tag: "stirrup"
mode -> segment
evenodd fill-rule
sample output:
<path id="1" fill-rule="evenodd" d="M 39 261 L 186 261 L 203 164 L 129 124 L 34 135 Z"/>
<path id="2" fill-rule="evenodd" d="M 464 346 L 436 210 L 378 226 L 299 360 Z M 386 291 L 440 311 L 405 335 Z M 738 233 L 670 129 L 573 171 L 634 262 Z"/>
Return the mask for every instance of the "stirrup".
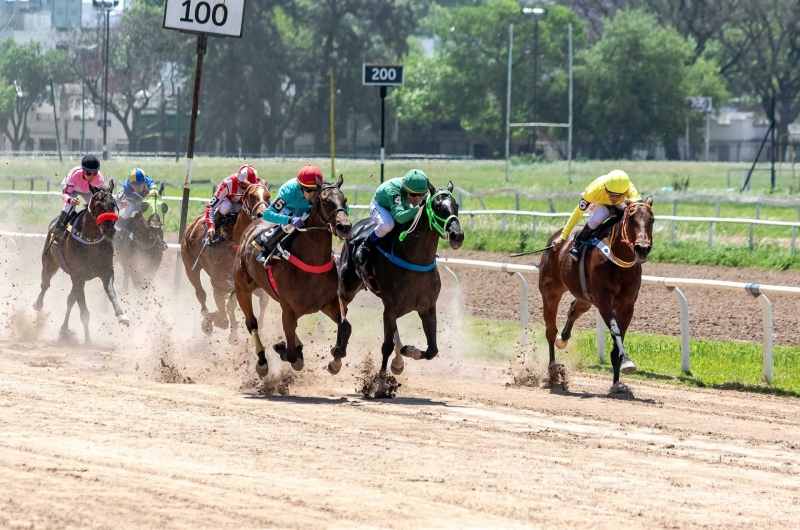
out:
<path id="1" fill-rule="evenodd" d="M 580 259 L 581 250 L 583 246 L 584 245 L 579 246 L 575 243 L 573 243 L 573 247 L 570 249 L 568 253 L 573 259 L 578 260 Z"/>

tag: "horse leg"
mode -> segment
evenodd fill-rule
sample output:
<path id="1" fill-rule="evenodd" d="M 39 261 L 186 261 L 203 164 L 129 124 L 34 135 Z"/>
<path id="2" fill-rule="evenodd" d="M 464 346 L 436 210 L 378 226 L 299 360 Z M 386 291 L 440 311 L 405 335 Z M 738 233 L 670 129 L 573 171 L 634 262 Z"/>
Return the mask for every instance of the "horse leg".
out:
<path id="1" fill-rule="evenodd" d="M 91 345 L 92 341 L 90 337 L 89 327 L 90 315 L 85 298 L 85 284 L 81 283 L 79 287 L 76 291 L 76 299 L 80 312 L 81 321 L 84 327 L 85 337 L 84 345 Z"/>
<path id="2" fill-rule="evenodd" d="M 634 373 L 636 369 L 635 365 L 628 356 L 624 346 L 624 339 L 628 328 L 632 319 L 634 311 L 634 303 L 619 309 L 616 312 L 620 334 L 618 342 L 615 339 L 615 346 L 618 350 L 618 368 L 615 372 L 614 382 L 619 381 L 619 370 L 623 373 Z"/>
<path id="3" fill-rule="evenodd" d="M 397 318 L 394 313 L 385 307 L 383 316 L 384 330 L 384 340 L 381 347 L 382 359 L 381 367 L 380 371 L 381 375 L 385 375 L 388 363 L 388 360 L 394 348 L 394 336 L 397 328 L 396 323 Z"/>
<path id="4" fill-rule="evenodd" d="M 632 373 L 636 371 L 635 365 L 628 356 L 623 345 L 623 334 L 620 327 L 618 318 L 615 312 L 611 301 L 603 297 L 595 297 L 600 299 L 597 306 L 599 312 L 609 330 L 614 342 L 614 346 L 611 353 L 612 366 L 614 370 L 614 383 L 619 382 L 619 374 L 621 370 L 624 373 Z M 629 325 L 633 310 L 631 306 L 630 311 L 630 315 L 625 311 L 623 311 Z"/>
<path id="5" fill-rule="evenodd" d="M 103 278 L 103 283 L 104 289 L 108 297 L 112 304 L 119 323 L 126 325 L 129 325 L 129 319 L 124 313 L 118 301 L 117 295 L 114 289 L 114 276 L 113 271 L 105 278 Z"/>
<path id="6" fill-rule="evenodd" d="M 229 292 L 229 286 L 226 281 L 220 282 L 212 281 L 212 291 L 216 306 L 216 310 L 211 317 L 215 326 L 222 329 L 228 329 L 229 325 L 227 310 L 227 300 Z"/>
<path id="7" fill-rule="evenodd" d="M 263 378 L 267 376 L 269 372 L 269 366 L 265 354 L 265 350 L 258 333 L 258 321 L 254 315 L 252 303 L 252 283 L 245 269 L 235 268 L 234 274 L 235 280 L 235 294 L 240 307 L 244 314 L 246 327 L 248 332 L 253 339 L 257 358 L 256 371 L 259 377 Z"/>
<path id="8" fill-rule="evenodd" d="M 352 326 L 342 314 L 342 309 L 345 308 L 344 303 L 338 299 L 322 308 L 323 313 L 333 320 L 337 325 L 337 337 L 335 346 L 330 350 L 334 360 L 328 362 L 327 368 L 328 372 L 333 375 L 338 374 L 342 367 L 342 363 L 341 359 L 345 357 L 348 343 L 352 330 Z"/>
<path id="9" fill-rule="evenodd" d="M 423 355 L 424 359 L 431 360 L 438 355 L 437 337 L 436 335 L 437 325 L 436 306 L 434 305 L 425 313 L 418 313 L 422 322 L 423 330 L 425 334 L 427 342 L 427 348 Z"/>
<path id="10" fill-rule="evenodd" d="M 263 322 L 265 315 L 270 298 L 264 290 L 259 288 L 257 294 L 259 301 L 259 320 Z"/>
<path id="11" fill-rule="evenodd" d="M 213 324 L 212 323 L 208 316 L 209 313 L 206 304 L 207 294 L 202 285 L 200 274 L 201 269 L 190 270 L 192 265 L 190 262 L 185 268 L 188 279 L 191 284 L 194 288 L 196 297 L 201 306 L 201 315 L 203 316 L 203 320 L 201 326 L 202 331 L 207 335 L 211 333 Z M 183 261 L 186 265 L 186 260 Z"/>
<path id="12" fill-rule="evenodd" d="M 570 306 L 567 317 L 567 321 L 561 332 L 555 339 L 555 345 L 558 349 L 562 349 L 566 348 L 568 342 L 571 337 L 572 328 L 577 319 L 592 307 L 591 303 L 582 299 L 574 299 Z"/>
<path id="13" fill-rule="evenodd" d="M 226 306 L 228 318 L 231 327 L 228 341 L 231 345 L 238 341 L 238 323 L 235 315 L 235 311 L 238 306 L 235 290 L 230 293 Z"/>
<path id="14" fill-rule="evenodd" d="M 35 311 L 41 311 L 43 307 L 43 301 L 46 291 L 50 288 L 50 283 L 52 278 L 59 268 L 58 264 L 49 251 L 42 255 L 41 290 L 39 295 L 33 307 Z"/>
<path id="15" fill-rule="evenodd" d="M 282 357 L 291 364 L 293 369 L 297 371 L 302 370 L 304 363 L 302 345 L 297 346 L 298 341 L 296 334 L 297 318 L 291 308 L 287 307 L 283 307 L 282 316 L 282 321 L 284 333 L 286 341 L 284 346 L 280 343 L 275 345 L 275 351 L 280 354 L 283 353 Z"/>
<path id="16" fill-rule="evenodd" d="M 554 345 L 558 334 L 557 321 L 557 314 L 559 304 L 564 292 L 542 290 L 540 284 L 540 290 L 542 295 L 543 307 L 543 316 L 546 328 L 546 337 L 549 348 L 549 365 L 552 366 L 556 363 Z"/>
<path id="17" fill-rule="evenodd" d="M 81 283 L 80 289 L 82 290 L 82 282 L 74 279 L 72 289 L 68 295 L 67 302 L 67 310 L 65 316 L 64 321 L 60 330 L 60 336 L 63 338 L 69 338 L 73 334 L 69 328 L 69 321 L 72 308 L 76 302 L 77 298 L 78 283 Z"/>

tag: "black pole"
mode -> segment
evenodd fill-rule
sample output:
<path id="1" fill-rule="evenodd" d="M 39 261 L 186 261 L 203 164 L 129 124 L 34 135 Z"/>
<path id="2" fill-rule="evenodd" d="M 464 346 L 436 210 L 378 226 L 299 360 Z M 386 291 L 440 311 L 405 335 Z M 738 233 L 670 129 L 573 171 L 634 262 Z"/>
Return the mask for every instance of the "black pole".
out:
<path id="1" fill-rule="evenodd" d="M 760 146 L 752 165 L 750 169 L 747 177 L 740 191 L 744 191 L 744 190 L 749 188 L 750 180 L 753 172 L 762 152 L 764 146 L 772 131 L 774 124 L 774 120 L 770 125 Z"/>
<path id="2" fill-rule="evenodd" d="M 771 189 L 774 189 L 776 185 L 775 160 L 776 156 L 775 133 L 776 133 L 775 126 L 776 117 L 775 112 L 775 97 L 773 96 L 771 104 L 772 121 L 771 130 Z"/>
<path id="3" fill-rule="evenodd" d="M 207 49 L 207 42 L 208 38 L 206 34 L 202 33 L 198 35 L 197 46 L 197 58 L 190 126 L 186 168 L 181 208 L 181 216 L 179 230 L 179 244 L 183 239 L 187 222 L 191 179 L 195 140 L 201 81 L 202 75 L 203 59 Z M 180 266 L 181 260 L 179 256 L 176 262 L 176 272 L 174 284 L 175 291 L 179 290 L 180 270 Z"/>
<path id="4" fill-rule="evenodd" d="M 49 79 L 50 83 L 51 103 L 52 103 L 54 114 L 54 121 L 56 140 L 58 153 L 60 162 L 63 162 L 62 157 L 59 132 L 58 125 L 58 120 L 53 80 L 51 75 Z"/>
<path id="5" fill-rule="evenodd" d="M 532 117 L 532 121 L 536 121 L 537 98 L 538 76 L 538 51 L 539 29 L 539 19 L 538 16 L 535 20 L 534 33 L 534 69 L 533 92 Z M 536 154 L 536 146 L 537 132 L 535 127 L 532 128 L 533 136 L 533 154 Z"/>
<path id="6" fill-rule="evenodd" d="M 176 106 L 176 122 L 175 159 L 178 163 L 180 155 L 179 146 L 181 141 L 180 112 L 180 107 L 181 87 L 178 87 L 177 91 Z"/>
<path id="7" fill-rule="evenodd" d="M 384 183 L 384 171 L 385 149 L 385 100 L 387 93 L 387 86 L 380 86 L 381 108 L 381 136 L 380 159 L 381 170 L 380 175 L 380 182 Z"/>
<path id="8" fill-rule="evenodd" d="M 82 111 L 81 118 L 82 122 L 81 131 L 81 137 L 80 148 L 81 156 L 83 156 L 85 149 L 85 80 L 82 79 Z"/>
<path id="9" fill-rule="evenodd" d="M 105 62 L 104 85 L 103 123 L 103 160 L 108 160 L 109 157 L 107 145 L 108 105 L 108 88 L 109 66 L 109 43 L 110 9 L 106 8 L 105 33 Z"/>

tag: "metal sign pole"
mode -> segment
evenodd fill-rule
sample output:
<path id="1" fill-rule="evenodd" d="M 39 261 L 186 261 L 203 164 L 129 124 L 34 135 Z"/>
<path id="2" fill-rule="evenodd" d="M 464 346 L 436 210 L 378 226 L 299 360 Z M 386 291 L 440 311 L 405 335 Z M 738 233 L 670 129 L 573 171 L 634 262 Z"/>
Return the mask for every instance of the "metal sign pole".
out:
<path id="1" fill-rule="evenodd" d="M 333 67 L 329 67 L 330 85 L 330 146 L 331 168 L 331 178 L 333 182 L 335 178 L 335 91 Z"/>
<path id="2" fill-rule="evenodd" d="M 187 223 L 191 179 L 195 142 L 196 129 L 202 73 L 203 61 L 204 56 L 207 50 L 207 44 L 208 38 L 206 33 L 199 33 L 197 41 L 197 58 L 196 69 L 191 116 L 186 167 L 181 208 L 181 214 L 179 230 L 179 244 L 183 239 Z M 176 263 L 176 272 L 174 286 L 177 293 L 180 279 L 180 266 L 181 260 L 179 251 Z"/>
<path id="3" fill-rule="evenodd" d="M 380 182 L 384 183 L 384 172 L 385 150 L 385 100 L 387 93 L 387 86 L 380 86 L 381 108 L 381 136 L 380 159 Z"/>
<path id="4" fill-rule="evenodd" d="M 510 123 L 511 101 L 512 65 L 513 41 L 513 33 L 514 27 L 513 23 L 509 25 L 509 44 L 508 55 L 507 78 L 506 124 L 505 125 L 506 138 L 505 147 L 505 181 L 509 182 L 510 138 Z"/>
<path id="5" fill-rule="evenodd" d="M 568 96 L 569 114 L 568 145 L 568 183 L 572 184 L 573 130 L 573 33 L 571 22 L 568 26 L 569 48 L 568 46 L 569 66 L 569 92 Z"/>
<path id="6" fill-rule="evenodd" d="M 108 89 L 109 67 L 109 59 L 110 13 L 110 9 L 106 7 L 105 12 L 105 62 L 103 106 L 103 141 L 102 154 L 103 160 L 109 160 L 109 155 L 107 145 L 108 108 Z"/>
<path id="7" fill-rule="evenodd" d="M 58 124 L 58 119 L 54 89 L 54 85 L 52 76 L 50 76 L 50 86 L 51 102 L 53 107 L 54 115 L 54 122 L 55 130 L 56 142 L 59 158 L 59 162 L 63 162 L 60 142 L 60 138 Z"/>

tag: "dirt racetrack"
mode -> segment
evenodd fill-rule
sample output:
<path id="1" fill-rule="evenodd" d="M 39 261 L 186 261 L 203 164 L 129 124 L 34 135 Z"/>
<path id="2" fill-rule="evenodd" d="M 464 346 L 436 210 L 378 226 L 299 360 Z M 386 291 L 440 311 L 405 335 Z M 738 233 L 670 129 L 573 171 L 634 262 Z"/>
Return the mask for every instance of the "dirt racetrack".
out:
<path id="1" fill-rule="evenodd" d="M 377 315 L 365 310 L 354 320 L 355 338 L 342 373 L 334 378 L 323 370 L 333 338 L 331 326 L 318 330 L 313 316 L 301 328 L 307 344 L 306 369 L 297 376 L 271 355 L 272 374 L 264 387 L 255 381 L 249 340 L 229 344 L 224 329 L 205 337 L 200 331 L 196 302 L 185 286 L 177 299 L 171 291 L 174 257 L 161 265 L 165 277 L 150 294 L 124 294 L 122 303 L 132 320 L 129 328 L 118 326 L 97 281 L 86 285 L 95 343 L 92 347 L 57 337 L 69 281 L 59 273 L 39 315 L 29 309 L 37 291 L 38 275 L 34 255 L 21 243 L 17 253 L 3 253 L 0 316 L 7 324 L 0 336 L 0 528 L 382 528 L 459 527 L 702 528 L 800 527 L 800 402 L 791 398 L 633 382 L 634 401 L 607 398 L 609 378 L 572 374 L 571 393 L 506 385 L 508 365 L 464 359 L 450 315 L 442 314 L 440 357 L 430 362 L 408 362 L 397 399 L 367 401 L 355 392 L 364 358 L 378 354 Z M 502 275 L 473 277 L 465 272 L 463 308 L 471 314 L 515 319 L 518 293 L 515 283 Z M 734 328 L 752 318 L 752 340 L 760 340 L 760 315 L 752 299 L 731 295 L 702 304 L 690 299 L 694 335 L 712 334 L 714 318 L 732 313 Z M 653 331 L 664 323 L 656 306 L 643 306 L 638 331 Z M 265 344 L 279 339 L 275 304 L 270 305 L 269 321 L 261 328 Z M 798 313 L 792 301 L 775 308 L 775 315 L 796 327 Z M 764 283 L 789 283 L 797 279 L 792 273 L 765 273 Z M 404 337 L 419 338 L 417 319 L 404 323 Z M 749 273 L 719 269 L 717 278 Z M 690 276 L 674 270 L 648 273 Z M 540 307 L 534 290 L 530 308 Z M 81 330 L 75 313 L 72 330 Z M 375 303 L 361 295 L 365 307 Z"/>

